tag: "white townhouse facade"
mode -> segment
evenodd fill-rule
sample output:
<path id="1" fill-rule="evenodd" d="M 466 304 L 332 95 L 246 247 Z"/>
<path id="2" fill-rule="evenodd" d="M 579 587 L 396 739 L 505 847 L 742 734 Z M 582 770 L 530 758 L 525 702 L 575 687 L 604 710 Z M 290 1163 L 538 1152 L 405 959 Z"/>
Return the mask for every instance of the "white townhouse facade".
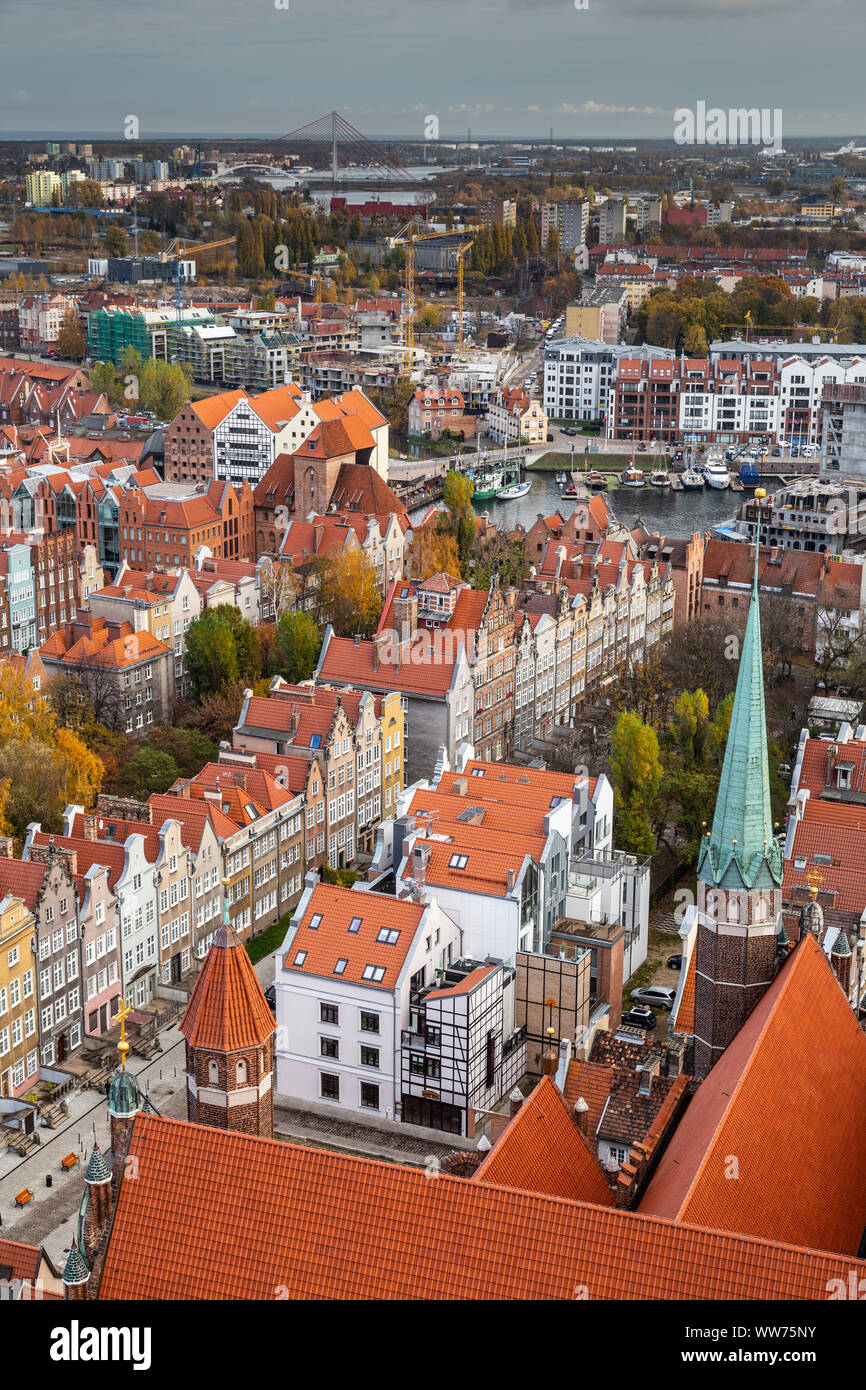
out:
<path id="1" fill-rule="evenodd" d="M 276 1091 L 282 1096 L 334 1106 L 345 1111 L 376 1114 L 384 1118 L 400 1118 L 403 1034 L 410 1027 L 413 996 L 435 981 L 461 953 L 461 932 L 434 898 L 400 901 L 388 895 L 318 883 L 316 875 L 310 875 L 276 960 Z"/>

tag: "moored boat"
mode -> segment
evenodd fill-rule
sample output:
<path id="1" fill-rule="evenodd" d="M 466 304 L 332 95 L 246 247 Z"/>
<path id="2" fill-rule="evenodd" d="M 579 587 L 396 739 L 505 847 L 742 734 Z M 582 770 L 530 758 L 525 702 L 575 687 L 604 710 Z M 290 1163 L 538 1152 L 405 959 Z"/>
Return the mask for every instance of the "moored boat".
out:
<path id="1" fill-rule="evenodd" d="M 513 483 L 501 489 L 497 494 L 498 500 L 513 500 L 527 495 L 531 488 L 531 480 Z"/>
<path id="2" fill-rule="evenodd" d="M 629 487 L 641 487 L 645 485 L 645 479 L 643 471 L 631 464 L 618 475 L 620 483 L 624 486 Z"/>

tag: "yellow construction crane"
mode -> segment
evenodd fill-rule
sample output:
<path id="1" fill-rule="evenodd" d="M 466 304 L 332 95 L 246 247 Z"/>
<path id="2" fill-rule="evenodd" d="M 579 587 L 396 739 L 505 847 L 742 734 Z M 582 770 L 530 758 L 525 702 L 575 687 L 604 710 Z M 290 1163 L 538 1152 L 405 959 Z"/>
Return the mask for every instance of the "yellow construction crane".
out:
<path id="1" fill-rule="evenodd" d="M 461 236 L 460 230 L 428 233 L 420 233 L 415 230 L 415 224 L 409 223 L 401 229 L 397 236 L 390 239 L 390 246 L 404 245 L 406 252 L 405 277 L 405 287 L 403 307 L 403 328 L 404 368 L 411 372 L 414 365 L 415 283 L 415 242 Z M 462 316 L 463 254 L 472 245 L 471 241 L 458 252 L 458 296 L 460 303 L 458 329 L 459 341 L 462 346 Z M 479 229 L 474 225 L 463 229 L 467 232 Z"/>
<path id="2" fill-rule="evenodd" d="M 463 258 L 469 251 L 474 243 L 474 238 L 458 250 L 457 254 L 458 276 L 458 352 L 462 351 L 464 326 L 463 325 L 464 285 L 464 263 Z"/>
<path id="3" fill-rule="evenodd" d="M 839 325 L 831 326 L 797 324 L 793 325 L 767 325 L 767 334 L 778 335 L 789 334 L 806 329 L 814 333 L 829 333 L 833 343 L 838 343 Z M 742 330 L 745 326 L 745 341 L 750 342 L 751 319 L 752 311 L 748 310 L 744 316 L 745 323 L 724 323 L 720 325 L 720 329 L 731 328 Z"/>

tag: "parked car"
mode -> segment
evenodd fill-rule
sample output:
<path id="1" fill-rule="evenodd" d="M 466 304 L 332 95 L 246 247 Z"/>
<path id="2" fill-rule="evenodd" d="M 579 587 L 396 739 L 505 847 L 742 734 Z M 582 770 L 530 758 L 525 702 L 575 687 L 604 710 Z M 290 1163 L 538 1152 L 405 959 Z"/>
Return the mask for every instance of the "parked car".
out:
<path id="1" fill-rule="evenodd" d="M 639 1006 L 626 1011 L 622 1015 L 622 1022 L 634 1026 L 648 1030 L 655 1029 L 657 1022 L 656 1016 L 650 1008 Z"/>
<path id="2" fill-rule="evenodd" d="M 632 1001 L 653 1008 L 657 1008 L 668 1011 L 672 1009 L 675 997 L 675 991 L 669 987 L 659 986 L 640 987 L 632 991 Z"/>
<path id="3" fill-rule="evenodd" d="M 781 447 L 777 446 L 772 450 L 772 457 L 777 458 L 782 457 L 782 451 Z"/>
<path id="4" fill-rule="evenodd" d="M 575 428 L 571 427 L 563 427 L 562 433 L 568 436 L 576 436 L 578 432 Z"/>
<path id="5" fill-rule="evenodd" d="M 668 957 L 666 964 L 669 969 L 680 970 L 684 963 L 684 958 L 682 954 L 675 954 Z"/>
<path id="6" fill-rule="evenodd" d="M 645 442 L 642 441 L 638 443 L 637 450 L 642 453 L 647 451 L 647 446 Z"/>
<path id="7" fill-rule="evenodd" d="M 272 1012 L 276 1013 L 276 989 L 275 984 L 271 984 L 265 992 L 265 998 Z"/>

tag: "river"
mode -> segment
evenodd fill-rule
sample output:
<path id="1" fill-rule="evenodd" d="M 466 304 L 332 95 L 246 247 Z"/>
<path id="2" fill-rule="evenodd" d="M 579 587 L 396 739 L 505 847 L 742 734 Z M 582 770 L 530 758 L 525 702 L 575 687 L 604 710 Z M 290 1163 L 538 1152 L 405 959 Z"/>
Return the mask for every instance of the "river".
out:
<path id="1" fill-rule="evenodd" d="M 606 491 L 607 499 L 618 520 L 631 527 L 639 519 L 652 531 L 683 538 L 698 530 L 706 530 L 733 517 L 743 500 L 743 493 L 709 488 L 678 491 L 654 488 L 647 484 L 641 489 L 624 488 L 615 482 Z M 565 518 L 571 513 L 576 500 L 562 498 L 553 474 L 530 473 L 525 475 L 533 481 L 531 491 L 524 497 L 511 501 L 489 500 L 473 504 L 477 515 L 487 511 L 492 521 L 504 529 L 509 529 L 520 523 L 528 530 L 539 514 L 550 515 L 557 511 Z"/>

